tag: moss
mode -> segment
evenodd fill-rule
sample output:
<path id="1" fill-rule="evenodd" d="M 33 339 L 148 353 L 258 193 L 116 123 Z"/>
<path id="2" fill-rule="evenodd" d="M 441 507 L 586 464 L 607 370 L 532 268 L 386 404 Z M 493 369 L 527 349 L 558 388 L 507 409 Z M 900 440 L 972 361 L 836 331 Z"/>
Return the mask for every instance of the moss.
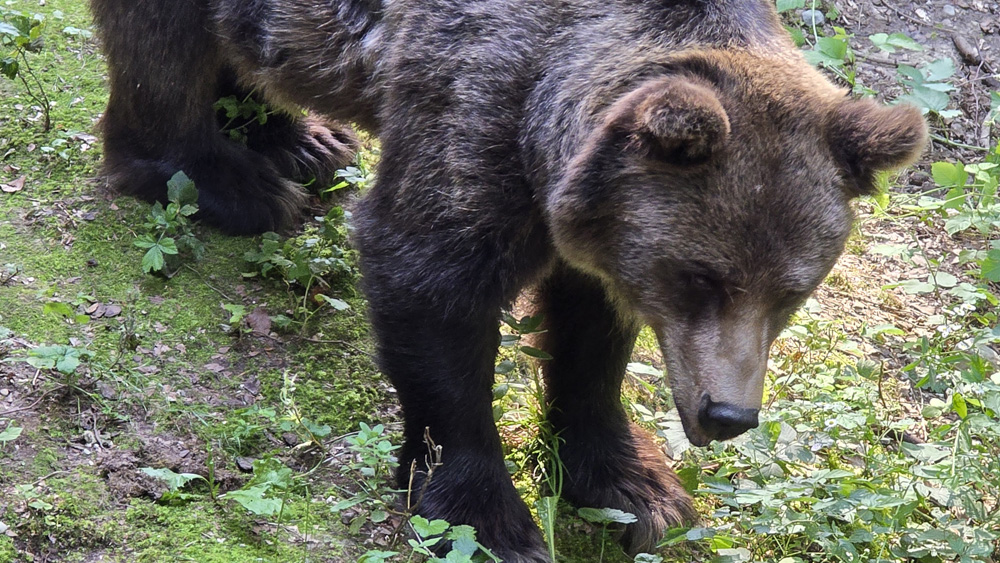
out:
<path id="1" fill-rule="evenodd" d="M 113 502 L 102 479 L 84 470 L 76 472 L 69 478 L 52 478 L 34 488 L 40 499 L 49 505 L 45 507 L 32 509 L 19 518 L 17 530 L 20 537 L 25 538 L 36 553 L 55 549 L 62 552 L 83 547 L 105 546 L 114 541 L 121 528 L 111 509 Z"/>
<path id="2" fill-rule="evenodd" d="M 237 563 L 266 560 L 303 560 L 307 558 L 307 548 L 279 542 L 268 529 L 243 516 L 238 509 L 227 510 L 208 502 L 198 502 L 180 506 L 165 506 L 137 499 L 132 501 L 126 513 L 127 533 L 126 541 L 131 551 L 130 560 L 138 562 L 183 561 L 197 561 L 201 563 Z M 340 548 L 331 545 L 323 547 L 322 560 L 335 560 Z"/>
<path id="3" fill-rule="evenodd" d="M 15 561 L 18 554 L 12 539 L 4 535 L 0 535 L 0 563 L 7 563 Z"/>

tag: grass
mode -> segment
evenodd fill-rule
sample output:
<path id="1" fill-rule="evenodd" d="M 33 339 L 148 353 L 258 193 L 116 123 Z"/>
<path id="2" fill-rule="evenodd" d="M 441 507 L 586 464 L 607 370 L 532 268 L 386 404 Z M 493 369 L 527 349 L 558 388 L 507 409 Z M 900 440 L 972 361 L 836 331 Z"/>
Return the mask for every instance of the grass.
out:
<path id="1" fill-rule="evenodd" d="M 169 279 L 144 274 L 135 241 L 150 207 L 106 192 L 96 179 L 102 146 L 90 135 L 106 101 L 105 68 L 87 31 L 91 25 L 83 2 L 5 0 L 1 9 L 43 12 L 45 47 L 30 58 L 52 101 L 52 130 L 43 134 L 37 111 L 18 84 L 0 79 L 0 183 L 26 176 L 25 189 L 0 195 L 0 281 L 7 263 L 18 273 L 0 289 L 0 399 L 0 409 L 30 407 L 0 417 L 0 561 L 299 561 L 408 560 L 423 560 L 405 540 L 416 539 L 385 478 L 392 453 L 366 450 L 355 439 L 385 422 L 367 448 L 398 440 L 399 420 L 389 386 L 375 370 L 363 305 L 347 273 L 330 292 L 350 309 L 302 312 L 302 290 L 277 278 L 247 277 L 246 252 L 260 249 L 261 239 L 230 237 L 195 226 L 207 254 Z M 739 439 L 704 449 L 688 449 L 659 369 L 655 336 L 644 330 L 627 378 L 625 403 L 638 422 L 669 442 L 678 471 L 695 495 L 703 522 L 697 527 L 669 532 L 659 553 L 636 561 L 986 561 L 996 560 L 1000 519 L 1000 377 L 997 373 L 997 281 L 989 278 L 1000 223 L 980 230 L 981 218 L 1000 217 L 990 204 L 998 169 L 975 169 L 968 184 L 951 182 L 958 169 L 937 166 L 941 201 L 963 201 L 957 205 L 895 194 L 865 212 L 844 263 L 775 344 L 763 425 Z M 538 391 L 531 361 L 508 347 L 497 360 L 516 361 L 497 381 L 497 406 L 513 479 L 530 506 L 540 500 L 545 447 L 537 441 Z M 581 519 L 576 509 L 560 502 L 552 529 L 559 561 L 632 562 L 613 542 L 613 529 Z M 89 359 L 66 374 L 17 362 L 33 347 L 54 344 L 90 351 Z M 256 335 L 244 320 L 226 329 L 232 314 L 224 305 L 310 320 L 274 334 Z M 202 475 L 175 488 L 144 476 L 141 467 Z M 95 304 L 121 306 L 120 314 L 101 318 L 76 318 Z M 248 506 L 224 495 L 231 491 L 246 491 Z M 926 286 L 929 268 L 950 274 Z M 15 440 L 1 438 L 11 427 L 23 430 Z"/>

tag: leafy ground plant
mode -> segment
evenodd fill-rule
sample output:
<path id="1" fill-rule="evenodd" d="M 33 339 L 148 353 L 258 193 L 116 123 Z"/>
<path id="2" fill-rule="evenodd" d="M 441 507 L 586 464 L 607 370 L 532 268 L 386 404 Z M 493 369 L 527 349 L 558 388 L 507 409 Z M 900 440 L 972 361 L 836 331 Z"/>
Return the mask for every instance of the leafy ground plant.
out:
<path id="1" fill-rule="evenodd" d="M 198 194 L 194 183 L 182 172 L 178 172 L 167 182 L 167 198 L 169 202 L 165 208 L 160 202 L 154 202 L 144 226 L 148 232 L 139 235 L 133 244 L 138 247 L 146 250 L 141 263 L 143 271 L 149 273 L 157 273 L 170 277 L 174 275 L 186 256 L 199 261 L 204 254 L 205 248 L 203 243 L 199 241 L 193 230 L 192 216 L 198 211 L 197 200 Z"/>
<path id="2" fill-rule="evenodd" d="M 0 52 L 0 74 L 11 80 L 16 80 L 20 82 L 31 99 L 36 102 L 43 116 L 43 131 L 48 132 L 51 127 L 50 102 L 45 89 L 38 77 L 32 69 L 28 57 L 29 53 L 36 53 L 41 50 L 44 19 L 37 15 L 30 16 L 0 5 L 0 47 L 4 52 Z"/>

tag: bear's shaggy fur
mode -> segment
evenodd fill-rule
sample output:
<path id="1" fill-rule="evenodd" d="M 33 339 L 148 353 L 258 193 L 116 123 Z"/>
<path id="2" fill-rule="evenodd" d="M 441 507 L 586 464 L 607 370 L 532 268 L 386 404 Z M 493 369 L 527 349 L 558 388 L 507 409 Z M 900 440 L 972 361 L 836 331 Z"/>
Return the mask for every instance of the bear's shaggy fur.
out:
<path id="1" fill-rule="evenodd" d="M 354 122 L 378 135 L 383 145 L 378 180 L 356 209 L 356 237 L 382 369 L 397 389 L 406 417 L 398 483 L 424 488 L 425 428 L 443 449 L 443 458 L 417 510 L 423 515 L 476 526 L 481 541 L 508 562 L 547 561 L 543 540 L 506 472 L 490 405 L 500 313 L 526 285 L 536 284 L 547 329 L 541 344 L 554 358 L 544 366 L 547 399 L 566 471 L 564 497 L 577 505 L 620 508 L 638 517 L 620 538 L 630 552 L 653 549 L 665 528 L 695 518 L 690 499 L 647 434 L 631 424 L 620 402 L 621 379 L 639 328 L 650 324 L 660 339 L 675 400 L 689 438 L 695 445 L 732 437 L 756 425 L 769 347 L 789 316 L 827 274 L 845 245 L 852 219 L 850 199 L 872 191 L 875 172 L 907 163 L 921 151 L 927 133 L 918 111 L 850 99 L 806 64 L 786 37 L 769 0 L 226 0 L 91 0 L 111 69 L 111 98 L 103 124 L 107 174 L 113 185 L 147 198 L 162 197 L 165 179 L 181 168 L 198 183 L 203 218 L 231 232 L 257 232 L 290 224 L 304 197 L 293 181 L 328 178 L 350 158 L 357 141 L 335 121 Z M 211 103 L 221 94 L 252 89 L 290 112 L 264 125 L 263 138 L 243 147 L 220 136 Z M 313 117 L 294 118 L 296 106 L 311 109 Z"/>

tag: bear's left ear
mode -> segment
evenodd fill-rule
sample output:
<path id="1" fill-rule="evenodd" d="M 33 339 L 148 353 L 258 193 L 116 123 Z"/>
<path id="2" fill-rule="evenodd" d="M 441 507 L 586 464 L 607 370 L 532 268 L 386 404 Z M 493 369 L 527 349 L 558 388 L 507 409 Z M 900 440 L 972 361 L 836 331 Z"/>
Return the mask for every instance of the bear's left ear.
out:
<path id="1" fill-rule="evenodd" d="M 665 77 L 648 82 L 615 105 L 610 114 L 609 125 L 620 133 L 627 135 L 627 148 L 672 165 L 695 165 L 708 161 L 723 148 L 730 132 L 728 116 L 713 88 L 691 77 L 677 75 Z"/>
<path id="2" fill-rule="evenodd" d="M 870 100 L 848 100 L 837 105 L 828 116 L 827 139 L 837 160 L 845 172 L 850 184 L 847 188 L 852 196 L 869 195 L 875 192 L 875 177 L 878 172 L 904 166 L 916 160 L 925 147 L 927 140 L 927 126 L 919 110 L 911 106 L 882 106 Z"/>

